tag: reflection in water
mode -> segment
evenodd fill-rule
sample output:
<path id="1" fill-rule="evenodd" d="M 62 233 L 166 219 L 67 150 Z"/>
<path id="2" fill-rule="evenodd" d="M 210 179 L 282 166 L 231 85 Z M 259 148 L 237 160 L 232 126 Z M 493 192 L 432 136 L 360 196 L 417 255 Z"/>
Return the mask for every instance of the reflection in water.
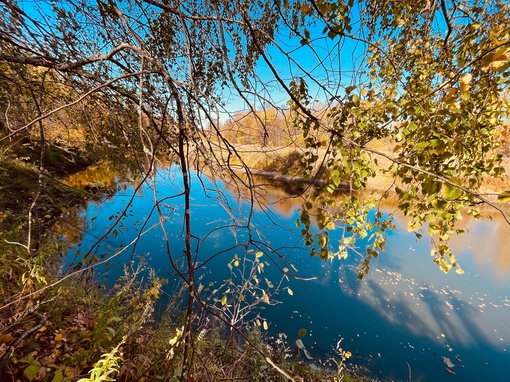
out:
<path id="1" fill-rule="evenodd" d="M 92 184 L 102 184 L 104 187 L 110 189 L 115 187 L 118 175 L 118 171 L 106 163 L 96 166 L 91 166 L 84 170 L 68 176 L 65 181 L 66 184 L 74 188 L 83 189 Z"/>
<path id="2" fill-rule="evenodd" d="M 315 354 L 326 353 L 342 336 L 344 347 L 370 363 L 374 371 L 381 370 L 381 375 L 407 379 L 407 362 L 412 366 L 414 381 L 436 381 L 445 379 L 444 358 L 448 358 L 459 378 L 464 381 L 495 380 L 506 374 L 505 365 L 509 364 L 510 330 L 510 303 L 508 295 L 510 284 L 510 261 L 505 249 L 509 247 L 510 229 L 496 214 L 491 221 L 477 221 L 466 217 L 462 223 L 469 233 L 452 241 L 452 250 L 457 253 L 465 274 L 442 274 L 430 256 L 431 243 L 425 239 L 416 242 L 415 237 L 407 232 L 407 223 L 403 217 L 395 216 L 397 231 L 388 233 L 387 251 L 373 261 L 370 274 L 361 282 L 356 280 L 356 255 L 345 261 L 324 262 L 308 256 L 307 250 L 298 248 L 299 234 L 294 226 L 302 201 L 298 198 L 290 198 L 281 189 L 266 187 L 254 190 L 267 208 L 258 207 L 253 219 L 259 224 L 261 241 L 269 248 L 286 248 L 281 254 L 300 270 L 300 277 L 318 276 L 315 281 L 305 283 L 298 280 L 290 280 L 294 296 L 284 294 L 277 296 L 284 304 L 267 308 L 264 313 L 268 321 L 270 334 L 287 333 L 291 341 L 300 328 L 307 328 L 309 333 L 303 340 Z M 245 194 L 237 188 L 229 195 L 221 196 L 215 193 L 215 185 L 204 177 L 203 181 L 207 188 L 207 196 L 202 194 L 202 183 L 195 183 L 192 212 L 194 233 L 200 240 L 200 261 L 209 258 L 235 243 L 243 243 L 243 233 L 231 231 L 231 223 L 244 213 L 238 205 Z M 160 231 L 141 237 L 136 248 L 139 253 L 151 253 L 153 266 L 167 277 L 169 266 Z M 103 234 L 110 214 L 126 204 L 129 197 L 120 196 L 99 207 L 89 209 L 89 232 L 92 238 Z M 182 206 L 177 199 L 168 199 L 168 219 L 165 226 L 169 236 L 173 253 L 178 253 L 182 244 Z M 124 225 L 136 228 L 136 222 L 146 220 L 156 193 L 146 186 L 132 201 L 132 215 L 125 218 Z M 232 251 L 205 265 L 206 276 L 213 280 L 223 277 Z M 110 239 L 107 245 L 113 249 L 130 242 L 135 233 L 128 231 Z M 178 194 L 179 185 L 166 183 L 158 191 L 159 199 Z M 282 275 L 273 265 L 265 275 L 276 280 Z M 221 209 L 219 203 L 233 207 L 230 215 Z M 339 230 L 330 232 L 333 244 Z M 173 182 L 171 176 L 165 175 L 164 181 Z M 218 182 L 217 187 L 226 189 L 225 184 Z M 388 211 L 395 211 L 394 206 L 388 206 Z M 91 222 L 95 214 L 99 218 Z"/>
<path id="3" fill-rule="evenodd" d="M 87 223 L 84 217 L 76 207 L 71 209 L 67 210 L 63 216 L 63 218 L 58 221 L 52 226 L 51 231 L 58 236 L 65 239 L 67 247 L 79 244 L 82 239 L 85 232 L 87 228 Z"/>
<path id="4" fill-rule="evenodd" d="M 464 346 L 473 345 L 479 342 L 485 342 L 504 350 L 510 345 L 510 337 L 504 338 L 494 334 L 499 332 L 509 334 L 507 320 L 510 304 L 508 298 L 504 296 L 496 296 L 497 301 L 491 301 L 487 298 L 481 297 L 480 293 L 473 295 L 467 295 L 458 290 L 442 287 L 438 288 L 433 285 L 403 277 L 401 273 L 377 269 L 357 292 L 347 290 L 356 296 L 379 312 L 387 321 L 399 326 L 405 327 L 416 335 L 425 336 L 433 341 L 444 344 L 451 341 Z"/>
<path id="5" fill-rule="evenodd" d="M 427 354 L 442 355 L 431 361 L 435 365 L 437 375 L 429 370 L 426 362 L 420 366 L 418 361 L 412 363 L 419 380 L 436 380 L 443 377 L 445 364 L 464 380 L 480 380 L 480 374 L 490 379 L 490 375 L 498 377 L 505 374 L 502 364 L 497 357 L 506 355 L 510 350 L 510 299 L 508 295 L 510 291 L 510 227 L 499 213 L 493 213 L 488 219 L 476 220 L 466 215 L 457 228 L 468 231 L 463 235 L 454 237 L 451 241 L 451 246 L 465 272 L 462 276 L 452 272 L 446 275 L 439 270 L 429 255 L 433 245 L 425 237 L 416 243 L 415 236 L 407 233 L 407 219 L 395 213 L 397 231 L 389 233 L 386 252 L 373 262 L 371 273 L 361 282 L 356 280 L 356 259 L 351 259 L 346 262 L 337 261 L 322 263 L 320 267 L 314 267 L 311 273 L 318 276 L 316 283 L 323 289 L 314 293 L 324 293 L 335 286 L 345 295 L 354 297 L 379 315 L 386 325 L 408 333 L 400 343 L 400 351 L 405 359 L 410 359 L 406 351 L 414 350 L 421 353 L 422 362 Z M 282 190 L 267 188 L 265 199 L 275 206 L 274 210 L 290 218 L 302 206 L 298 198 L 282 198 Z M 333 299 L 324 301 L 330 314 L 343 312 L 347 309 L 360 309 L 337 302 Z M 296 312 L 319 325 L 325 319 L 314 315 L 313 310 L 295 307 Z M 393 363 L 378 352 L 377 358 L 383 363 Z M 386 211 L 396 211 L 396 205 L 386 205 Z M 389 338 L 379 346 L 380 351 L 388 346 Z M 341 333 L 345 338 L 349 337 L 348 331 L 343 328 Z M 385 372 L 398 375 L 399 371 L 390 369 Z M 355 344 L 361 333 L 356 333 L 356 337 L 351 339 Z M 375 318 L 363 318 L 371 322 Z M 503 363 L 510 361 L 507 355 Z M 293 320 L 299 317 L 292 315 Z"/>
<path id="6" fill-rule="evenodd" d="M 296 211 L 301 208 L 303 198 L 299 196 L 292 196 L 281 187 L 276 185 L 276 182 L 272 182 L 260 176 L 252 176 L 254 186 L 252 189 L 256 199 L 255 207 L 259 210 L 269 210 L 273 213 L 287 218 L 294 216 Z M 243 187 L 238 188 L 236 184 L 225 182 L 224 184 L 225 188 L 231 192 L 238 193 L 242 199 L 249 200 L 251 195 L 249 190 L 247 188 Z M 237 173 L 238 176 L 245 181 L 247 178 L 245 174 Z M 302 186 L 300 186 L 300 191 L 293 193 L 295 195 L 300 195 L 302 190 Z"/>
<path id="7" fill-rule="evenodd" d="M 500 214 L 493 214 L 490 221 L 485 220 L 476 222 L 474 225 L 472 221 L 467 221 L 467 228 L 470 234 L 459 237 L 452 238 L 452 245 L 459 253 L 472 254 L 473 259 L 476 263 L 478 269 L 483 269 L 491 273 L 493 281 L 504 283 L 508 278 L 510 274 L 510 228 Z M 462 257 L 458 258 L 462 261 Z"/>
<path id="8" fill-rule="evenodd" d="M 485 211 L 485 218 L 477 220 L 466 214 L 464 215 L 464 219 L 458 222 L 457 228 L 467 231 L 464 235 L 452 236 L 450 243 L 452 251 L 457 255 L 462 267 L 465 261 L 475 261 L 478 268 L 486 269 L 495 279 L 504 283 L 508 281 L 510 277 L 510 231 L 510 227 L 499 212 L 493 210 Z M 294 216 L 297 211 L 302 208 L 303 198 L 290 196 L 281 187 L 273 186 L 265 178 L 253 177 L 258 187 L 257 194 L 262 205 L 267 206 L 274 213 L 288 218 Z M 406 229 L 409 219 L 398 213 L 394 213 L 397 209 L 396 201 L 383 203 L 382 212 L 392 213 L 397 225 Z M 420 247 L 427 244 L 427 234 L 419 243 Z M 246 191 L 242 195 L 246 198 L 250 197 Z M 387 253 L 394 253 L 390 250 L 386 250 Z M 412 244 L 415 245 L 413 236 Z M 427 254 L 419 254 L 423 256 Z"/>

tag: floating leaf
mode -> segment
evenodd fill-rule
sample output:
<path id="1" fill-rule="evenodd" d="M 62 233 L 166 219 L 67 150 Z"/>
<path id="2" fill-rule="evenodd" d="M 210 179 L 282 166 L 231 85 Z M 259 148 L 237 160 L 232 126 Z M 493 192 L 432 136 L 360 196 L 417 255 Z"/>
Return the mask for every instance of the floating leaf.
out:
<path id="1" fill-rule="evenodd" d="M 302 328 L 300 329 L 299 329 L 298 333 L 299 337 L 303 337 L 306 336 L 307 332 L 307 330 L 303 328 Z"/>
<path id="2" fill-rule="evenodd" d="M 223 295 L 221 299 L 221 304 L 224 305 L 227 303 L 227 296 L 225 295 Z"/>
<path id="3" fill-rule="evenodd" d="M 267 321 L 264 320 L 263 322 L 263 326 L 264 330 L 268 331 L 266 330 L 268 330 L 268 326 Z"/>
<path id="4" fill-rule="evenodd" d="M 287 290 L 288 294 L 292 296 L 293 295 L 293 291 L 289 288 L 287 288 Z"/>
<path id="5" fill-rule="evenodd" d="M 296 346 L 300 349 L 305 349 L 305 347 L 301 339 L 297 339 L 295 343 L 296 343 Z"/>

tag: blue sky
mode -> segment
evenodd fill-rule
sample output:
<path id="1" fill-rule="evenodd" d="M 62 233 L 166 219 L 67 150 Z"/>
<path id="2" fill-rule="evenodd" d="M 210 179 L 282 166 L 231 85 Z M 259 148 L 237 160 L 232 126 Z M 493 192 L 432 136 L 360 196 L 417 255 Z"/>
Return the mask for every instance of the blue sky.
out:
<path id="1" fill-rule="evenodd" d="M 287 86 L 293 78 L 303 77 L 308 84 L 311 96 L 323 104 L 333 95 L 343 96 L 345 87 L 353 84 L 352 72 L 360 66 L 363 47 L 349 39 L 345 39 L 340 43 L 340 38 L 330 39 L 323 31 L 324 25 L 321 21 L 317 21 L 316 25 L 308 26 L 311 38 L 311 45 L 301 45 L 299 37 L 289 38 L 289 29 L 281 28 L 275 38 L 276 44 L 268 47 L 267 55 L 281 78 Z M 289 97 L 275 78 L 269 67 L 261 57 L 258 62 L 256 70 L 256 79 L 252 81 L 254 94 L 247 97 L 256 108 L 261 108 L 265 100 L 274 105 L 285 108 Z M 223 92 L 226 102 L 225 113 L 221 113 L 220 119 L 224 121 L 229 115 L 241 110 L 247 110 L 248 106 L 236 93 L 231 87 Z M 47 1 L 20 0 L 19 5 L 31 16 L 37 19 L 41 19 L 40 11 L 47 15 L 51 15 L 52 11 Z M 354 25 L 359 19 L 358 11 L 355 7 L 351 16 Z M 328 90 L 329 94 L 324 93 L 324 88 Z"/>
<path id="2" fill-rule="evenodd" d="M 267 54 L 272 64 L 287 86 L 293 78 L 302 77 L 306 80 L 312 97 L 324 104 L 333 95 L 343 96 L 345 87 L 350 86 L 356 81 L 353 77 L 353 72 L 357 72 L 362 64 L 363 46 L 355 41 L 345 38 L 341 42 L 339 36 L 332 40 L 323 32 L 324 24 L 318 20 L 317 25 L 308 27 L 312 41 L 310 45 L 301 45 L 299 37 L 289 38 L 289 31 L 282 28 L 275 38 L 277 43 L 268 47 Z M 257 65 L 256 72 L 255 89 L 259 96 L 270 100 L 271 104 L 282 107 L 286 107 L 286 103 L 290 98 L 280 85 L 264 59 L 260 58 Z M 229 101 L 226 108 L 229 113 L 248 109 L 246 103 L 227 89 L 224 93 Z M 253 95 L 251 99 L 259 109 L 265 101 Z M 352 18 L 354 23 L 360 18 L 357 12 Z M 228 117 L 224 115 L 220 118 L 224 120 Z M 324 89 L 328 89 L 329 93 L 325 93 Z"/>

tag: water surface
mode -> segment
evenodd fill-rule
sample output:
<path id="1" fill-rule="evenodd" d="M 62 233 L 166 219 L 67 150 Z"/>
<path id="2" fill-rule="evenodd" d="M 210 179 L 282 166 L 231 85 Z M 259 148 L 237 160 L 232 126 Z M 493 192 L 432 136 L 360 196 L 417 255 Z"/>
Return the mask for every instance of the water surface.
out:
<path id="1" fill-rule="evenodd" d="M 462 276 L 455 273 L 443 274 L 430 257 L 431 242 L 425 238 L 416 242 L 414 235 L 407 233 L 407 222 L 402 218 L 396 217 L 397 230 L 389 233 L 386 252 L 373 261 L 370 274 L 361 281 L 356 280 L 356 269 L 359 259 L 353 252 L 348 260 L 323 261 L 309 256 L 307 249 L 303 247 L 295 222 L 299 214 L 300 200 L 288 197 L 282 190 L 268 187 L 257 191 L 258 197 L 263 198 L 267 208 L 257 206 L 252 210 L 246 198 L 249 194 L 203 176 L 194 175 L 191 213 L 197 264 L 206 264 L 199 270 L 204 287 L 211 282 L 218 284 L 229 276 L 228 264 L 236 254 L 241 257 L 246 254 L 242 246 L 250 236 L 264 254 L 263 259 L 268 262 L 262 275 L 275 283 L 282 278 L 281 268 L 294 266 L 300 277 L 317 279 L 310 281 L 291 279 L 283 283 L 279 293 L 273 297 L 282 304 L 266 307 L 260 313 L 268 322 L 268 337 L 286 332 L 290 344 L 297 340 L 299 329 L 306 328 L 307 334 L 302 340 L 316 362 L 333 354 L 334 345 L 343 337 L 341 347 L 354 353 L 353 361 L 368 366 L 377 377 L 408 381 L 410 372 L 414 381 L 443 381 L 455 378 L 459 381 L 507 380 L 510 370 L 510 229 L 496 214 L 492 220 L 467 220 L 462 223 L 469 233 L 453 240 L 452 246 L 465 272 Z M 98 257 L 104 257 L 128 245 L 142 233 L 135 246 L 131 246 L 101 271 L 100 279 L 109 284 L 122 274 L 122 265 L 143 256 L 161 277 L 170 278 L 176 271 L 170 267 L 169 256 L 178 262 L 182 259 L 183 243 L 183 201 L 176 167 L 159 174 L 155 183 L 130 186 L 102 204 L 91 203 L 83 213 L 87 223 L 87 230 L 80 245 L 71 252 L 69 257 L 90 250 L 96 241 L 104 235 L 121 211 L 126 210 L 121 222 L 93 252 Z M 256 230 L 234 228 L 243 225 L 248 215 Z M 164 218 L 164 231 L 156 224 Z M 161 215 L 153 208 L 156 199 Z M 339 232 L 332 231 L 332 243 Z M 446 366 L 457 375 L 447 373 Z M 286 288 L 291 288 L 293 295 L 288 294 Z"/>

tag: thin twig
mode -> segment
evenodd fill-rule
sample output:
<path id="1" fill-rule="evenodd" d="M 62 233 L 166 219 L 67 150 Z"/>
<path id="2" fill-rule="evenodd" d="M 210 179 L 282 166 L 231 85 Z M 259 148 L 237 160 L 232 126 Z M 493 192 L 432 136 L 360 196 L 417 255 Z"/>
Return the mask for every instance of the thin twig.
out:
<path id="1" fill-rule="evenodd" d="M 39 318 L 37 325 L 26 331 L 11 345 L 8 351 L 4 354 L 0 360 L 0 376 L 6 372 L 5 366 L 7 362 L 19 344 L 26 338 L 34 332 L 40 329 L 48 318 L 44 315 L 36 312 L 31 312 L 31 314 Z"/>

